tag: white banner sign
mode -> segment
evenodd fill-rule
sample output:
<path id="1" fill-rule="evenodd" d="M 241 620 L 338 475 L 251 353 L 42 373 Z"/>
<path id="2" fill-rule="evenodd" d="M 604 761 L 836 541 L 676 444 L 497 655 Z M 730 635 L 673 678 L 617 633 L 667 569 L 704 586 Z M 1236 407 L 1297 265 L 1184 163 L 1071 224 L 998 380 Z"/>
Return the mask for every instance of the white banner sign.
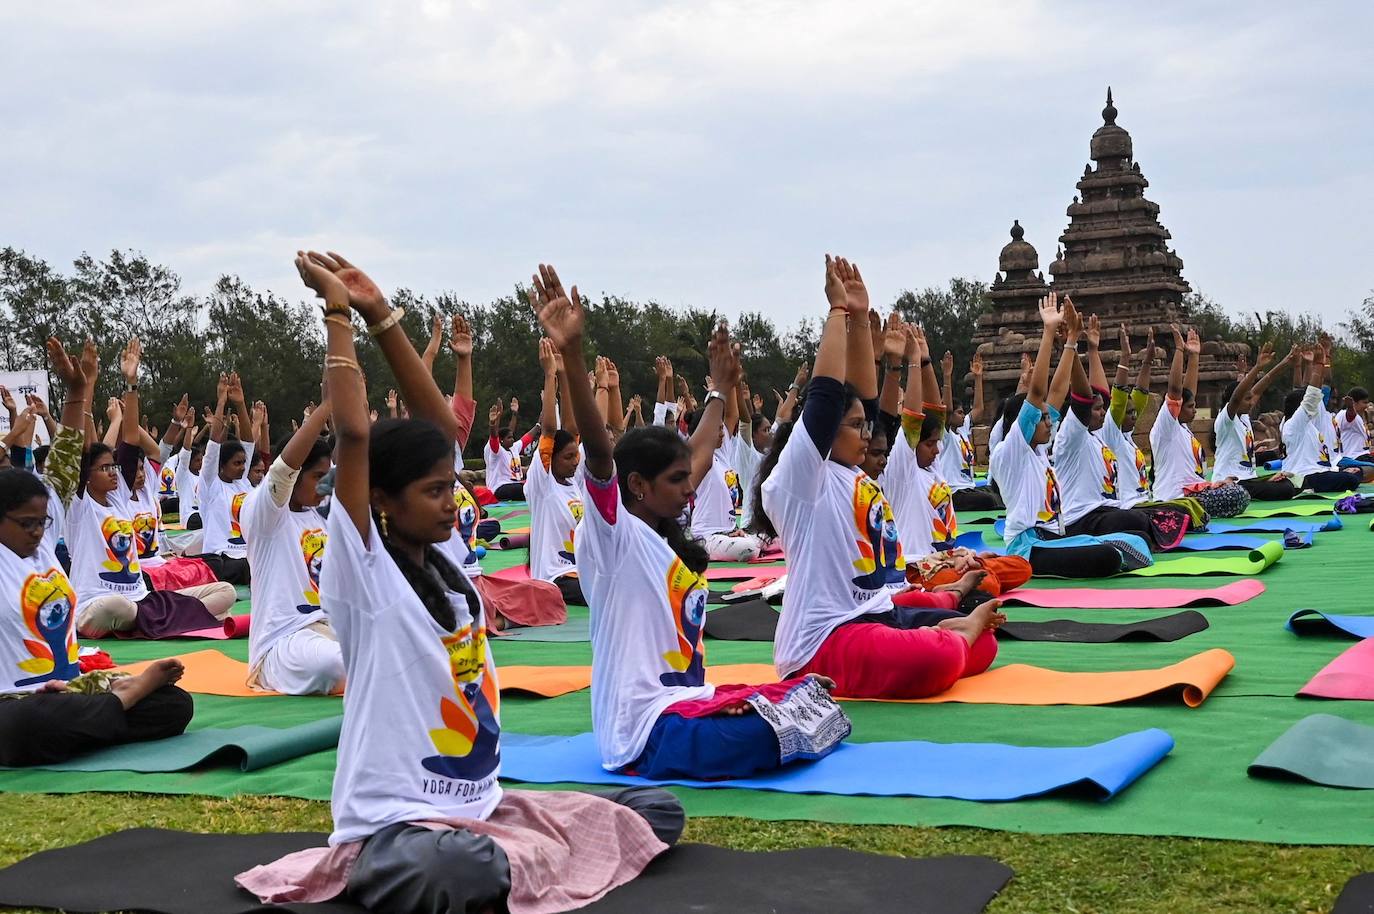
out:
<path id="1" fill-rule="evenodd" d="M 27 407 L 26 394 L 36 394 L 48 407 L 52 406 L 49 394 L 47 371 L 40 369 L 15 371 L 0 371 L 0 386 L 7 388 L 15 404 L 16 412 L 21 413 Z M 35 427 L 33 446 L 49 443 L 45 424 L 40 420 Z M 0 407 L 0 436 L 10 430 L 8 411 Z"/>

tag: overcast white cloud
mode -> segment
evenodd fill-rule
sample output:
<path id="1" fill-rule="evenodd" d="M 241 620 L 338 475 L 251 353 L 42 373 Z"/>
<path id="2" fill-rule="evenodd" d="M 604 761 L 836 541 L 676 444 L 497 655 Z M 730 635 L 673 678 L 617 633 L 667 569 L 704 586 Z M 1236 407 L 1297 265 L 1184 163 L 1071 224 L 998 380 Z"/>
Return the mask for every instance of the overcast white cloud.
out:
<path id="1" fill-rule="evenodd" d="M 862 262 L 879 301 L 960 274 L 989 280 L 1013 217 L 1049 263 L 1109 84 L 1191 283 L 1234 310 L 1291 306 L 1337 319 L 1370 292 L 1371 88 L 1367 42 L 1374 20 L 1369 4 L 978 2 L 496 2 L 449 0 L 181 4 L 127 0 L 121 4 L 54 3 L 0 5 L 0 110 L 7 128 L 0 158 L 5 243 L 58 263 L 117 247 L 134 247 L 175 268 L 197 290 L 225 271 L 295 297 L 290 254 L 304 244 L 343 249 L 385 283 L 483 300 L 507 291 L 546 258 L 583 287 L 678 304 L 763 309 L 786 323 L 819 307 L 819 254 L 839 250 Z"/>

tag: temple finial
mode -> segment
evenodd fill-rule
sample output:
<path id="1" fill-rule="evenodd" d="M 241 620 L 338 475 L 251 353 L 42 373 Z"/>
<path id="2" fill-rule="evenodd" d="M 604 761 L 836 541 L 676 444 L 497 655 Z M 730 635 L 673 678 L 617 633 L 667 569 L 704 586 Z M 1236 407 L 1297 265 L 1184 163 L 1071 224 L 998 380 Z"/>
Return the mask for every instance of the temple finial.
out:
<path id="1" fill-rule="evenodd" d="M 1022 240 L 1024 236 L 1024 229 L 1019 224 L 1019 220 L 1014 220 L 1014 224 L 1010 231 L 1011 237 L 1015 240 Z"/>
<path id="2" fill-rule="evenodd" d="M 1107 92 L 1106 106 L 1103 110 L 1102 114 L 1105 125 L 1114 125 L 1118 111 L 1113 104 L 1112 91 L 1109 85 Z"/>

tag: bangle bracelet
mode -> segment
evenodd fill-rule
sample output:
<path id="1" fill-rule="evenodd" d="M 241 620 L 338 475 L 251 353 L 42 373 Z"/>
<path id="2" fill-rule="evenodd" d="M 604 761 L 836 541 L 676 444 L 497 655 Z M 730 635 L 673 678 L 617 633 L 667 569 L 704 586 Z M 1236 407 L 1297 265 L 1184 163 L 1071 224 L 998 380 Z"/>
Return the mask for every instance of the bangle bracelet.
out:
<path id="1" fill-rule="evenodd" d="M 336 355 L 330 355 L 325 357 L 325 368 L 349 368 L 361 372 L 361 368 L 358 362 L 354 359 L 346 356 Z"/>
<path id="2" fill-rule="evenodd" d="M 345 312 L 336 312 L 326 312 L 324 319 L 324 324 L 335 324 L 350 331 L 352 330 L 353 326 L 349 317 Z"/>
<path id="3" fill-rule="evenodd" d="M 341 305 L 337 304 L 332 304 L 327 301 L 321 309 L 326 316 L 337 313 L 344 314 L 349 314 L 351 310 L 350 306 L 346 303 Z"/>
<path id="4" fill-rule="evenodd" d="M 847 319 L 848 315 L 846 311 L 840 310 L 835 310 L 830 312 L 827 318 L 827 322 L 830 320 L 838 317 Z"/>
<path id="5" fill-rule="evenodd" d="M 402 306 L 392 310 L 386 318 L 374 325 L 368 327 L 368 334 L 374 338 L 397 325 L 406 312 Z"/>
<path id="6" fill-rule="evenodd" d="M 934 364 L 933 363 L 932 359 L 928 357 L 922 357 L 920 361 L 920 366 L 923 367 Z"/>

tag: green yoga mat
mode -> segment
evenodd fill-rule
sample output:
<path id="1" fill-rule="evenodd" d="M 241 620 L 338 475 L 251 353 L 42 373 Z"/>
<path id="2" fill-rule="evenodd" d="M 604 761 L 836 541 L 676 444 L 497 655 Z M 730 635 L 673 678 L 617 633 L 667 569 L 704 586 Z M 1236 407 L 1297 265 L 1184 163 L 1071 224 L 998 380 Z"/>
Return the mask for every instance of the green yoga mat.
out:
<path id="1" fill-rule="evenodd" d="M 1374 728 L 1329 714 L 1315 714 L 1301 720 L 1288 729 L 1252 762 L 1248 770 L 1251 777 L 1291 778 L 1328 786 L 1367 789 L 1374 789 Z"/>
<path id="2" fill-rule="evenodd" d="M 1238 516 L 1242 518 L 1263 518 L 1279 516 L 1316 516 L 1334 513 L 1332 502 L 1325 499 L 1293 500 L 1278 503 L 1268 502 L 1252 502 L 1249 508 Z"/>
<path id="3" fill-rule="evenodd" d="M 1222 575 L 1253 575 L 1261 573 L 1279 561 L 1285 555 L 1282 543 L 1270 540 L 1262 546 L 1245 552 L 1216 552 L 1187 555 L 1176 558 L 1160 558 L 1151 566 L 1127 572 L 1128 576 L 1146 577 Z"/>
<path id="4" fill-rule="evenodd" d="M 237 761 L 239 771 L 253 772 L 288 760 L 337 747 L 343 717 L 334 717 L 286 728 L 274 728 L 248 725 L 225 729 L 205 728 L 165 739 L 121 745 L 90 753 L 68 761 L 34 767 L 48 771 L 75 772 L 173 772 L 186 770 L 211 759 L 228 762 Z"/>

